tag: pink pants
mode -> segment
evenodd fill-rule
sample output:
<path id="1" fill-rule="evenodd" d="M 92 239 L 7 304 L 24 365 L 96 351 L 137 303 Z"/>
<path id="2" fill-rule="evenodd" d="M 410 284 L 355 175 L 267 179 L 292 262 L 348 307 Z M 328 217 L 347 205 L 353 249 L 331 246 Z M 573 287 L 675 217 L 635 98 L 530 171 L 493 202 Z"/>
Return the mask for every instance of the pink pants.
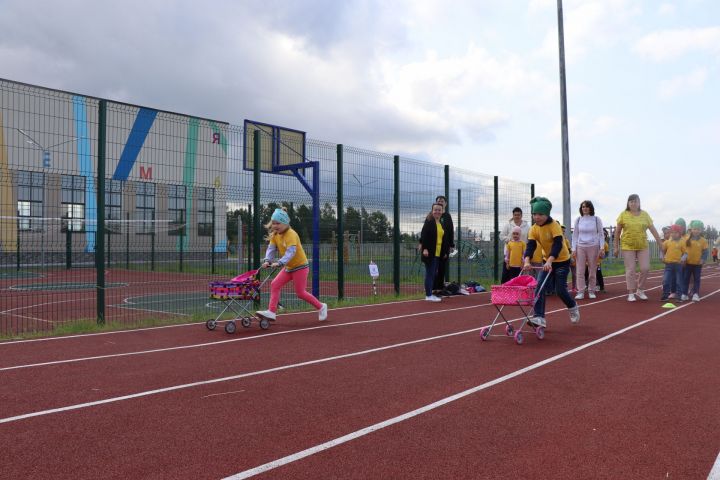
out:
<path id="1" fill-rule="evenodd" d="M 269 311 L 276 313 L 282 287 L 292 280 L 297 297 L 305 301 L 318 309 L 322 307 L 321 303 L 311 294 L 306 291 L 307 279 L 309 268 L 304 268 L 292 272 L 288 272 L 284 269 L 275 277 L 271 283 L 271 293 L 269 305 Z"/>
<path id="2" fill-rule="evenodd" d="M 577 286 L 578 292 L 583 292 L 587 286 L 589 292 L 595 292 L 597 266 L 599 251 L 599 245 L 589 246 L 582 246 L 578 245 L 576 249 L 576 266 L 579 270 L 580 274 L 577 280 Z M 588 271 L 588 285 L 585 285 L 584 268 L 587 263 Z"/>
<path id="3" fill-rule="evenodd" d="M 642 250 L 622 250 L 622 253 L 624 261 L 627 289 L 629 293 L 633 293 L 637 290 L 644 290 L 650 267 L 650 257 L 649 248 Z M 636 271 L 636 261 L 639 265 L 640 269 L 639 277 Z"/>

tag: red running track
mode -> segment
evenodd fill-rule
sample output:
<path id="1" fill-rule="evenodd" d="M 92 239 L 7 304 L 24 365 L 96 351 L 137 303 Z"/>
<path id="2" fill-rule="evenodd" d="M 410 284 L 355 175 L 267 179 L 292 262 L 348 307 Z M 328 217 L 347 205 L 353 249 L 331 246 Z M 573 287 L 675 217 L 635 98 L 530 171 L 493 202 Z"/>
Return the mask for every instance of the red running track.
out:
<path id="1" fill-rule="evenodd" d="M 38 341 L 0 343 L 0 437 L 3 447 L 3 478 L 222 478 L 272 466 L 258 478 L 708 478 L 720 451 L 720 377 L 713 371 L 720 358 L 719 341 L 720 270 L 706 267 L 702 302 L 663 310 L 657 287 L 649 292 L 649 302 L 626 303 L 622 279 L 608 279 L 608 293 L 593 301 L 582 301 L 580 325 L 570 325 L 565 308 L 553 297 L 548 304 L 548 332 L 544 341 L 530 336 L 522 347 L 501 336 L 482 343 L 478 330 L 492 320 L 495 311 L 484 294 L 451 298 L 437 305 L 418 301 L 331 310 L 329 323 L 319 324 L 314 314 L 285 315 L 266 333 L 254 327 L 231 336 L 196 325 Z M 650 283 L 656 287 L 660 281 L 656 273 Z"/>

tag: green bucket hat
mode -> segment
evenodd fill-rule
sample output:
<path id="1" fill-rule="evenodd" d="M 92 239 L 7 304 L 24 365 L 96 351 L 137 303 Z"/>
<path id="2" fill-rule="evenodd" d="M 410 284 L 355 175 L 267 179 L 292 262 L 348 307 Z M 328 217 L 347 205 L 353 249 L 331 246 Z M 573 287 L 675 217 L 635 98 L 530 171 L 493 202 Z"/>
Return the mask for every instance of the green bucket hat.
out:
<path id="1" fill-rule="evenodd" d="M 550 200 L 544 197 L 535 197 L 530 201 L 531 209 L 531 213 L 534 214 L 536 213 L 550 216 L 549 215 L 552 207 Z"/>
<path id="2" fill-rule="evenodd" d="M 701 230 L 701 231 L 704 230 L 704 225 L 702 221 L 698 220 L 692 220 L 689 225 L 689 228 L 693 229 L 694 228 Z"/>
<path id="3" fill-rule="evenodd" d="M 679 225 L 682 229 L 682 234 L 685 234 L 686 230 L 686 224 L 685 220 L 681 217 L 674 222 L 675 225 Z"/>

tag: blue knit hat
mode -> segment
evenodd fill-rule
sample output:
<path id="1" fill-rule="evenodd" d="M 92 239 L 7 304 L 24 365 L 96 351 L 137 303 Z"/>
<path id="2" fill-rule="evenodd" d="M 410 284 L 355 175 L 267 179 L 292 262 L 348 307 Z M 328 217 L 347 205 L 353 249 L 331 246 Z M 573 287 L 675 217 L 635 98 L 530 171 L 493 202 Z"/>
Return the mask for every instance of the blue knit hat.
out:
<path id="1" fill-rule="evenodd" d="M 283 209 L 277 207 L 271 217 L 271 220 L 288 225 L 289 225 L 290 221 L 289 216 Z"/>

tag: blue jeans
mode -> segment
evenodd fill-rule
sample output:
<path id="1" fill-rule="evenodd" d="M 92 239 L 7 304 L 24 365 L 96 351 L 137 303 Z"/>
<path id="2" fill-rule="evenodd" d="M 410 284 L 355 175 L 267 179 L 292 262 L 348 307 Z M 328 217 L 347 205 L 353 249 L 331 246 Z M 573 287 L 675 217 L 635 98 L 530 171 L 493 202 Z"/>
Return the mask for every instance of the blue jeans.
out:
<path id="1" fill-rule="evenodd" d="M 671 293 L 682 294 L 684 290 L 683 285 L 684 285 L 684 281 L 682 273 L 683 271 L 681 263 L 666 263 L 663 275 L 663 297 L 667 297 Z"/>
<path id="2" fill-rule="evenodd" d="M 549 285 L 544 286 L 544 291 L 540 292 L 540 287 L 542 286 L 545 279 L 548 276 L 547 284 L 553 282 L 555 291 L 559 297 L 568 308 L 574 308 L 577 304 L 570 295 L 567 289 L 567 279 L 570 268 L 570 260 L 563 262 L 559 262 L 553 263 L 553 267 L 550 272 L 542 271 L 538 278 L 538 285 L 535 292 L 537 299 L 534 308 L 535 315 L 541 317 L 545 317 L 545 293 L 549 290 Z"/>
<path id="3" fill-rule="evenodd" d="M 425 262 L 425 267 L 426 271 L 424 284 L 426 296 L 431 296 L 434 283 L 435 277 L 437 273 L 439 265 L 439 257 L 434 257 Z"/>
<path id="4" fill-rule="evenodd" d="M 683 286 L 683 293 L 688 296 L 689 294 L 690 277 L 693 276 L 693 290 L 692 290 L 694 294 L 700 295 L 700 280 L 702 265 L 698 265 L 686 264 L 685 269 L 684 281 L 680 284 Z"/>

